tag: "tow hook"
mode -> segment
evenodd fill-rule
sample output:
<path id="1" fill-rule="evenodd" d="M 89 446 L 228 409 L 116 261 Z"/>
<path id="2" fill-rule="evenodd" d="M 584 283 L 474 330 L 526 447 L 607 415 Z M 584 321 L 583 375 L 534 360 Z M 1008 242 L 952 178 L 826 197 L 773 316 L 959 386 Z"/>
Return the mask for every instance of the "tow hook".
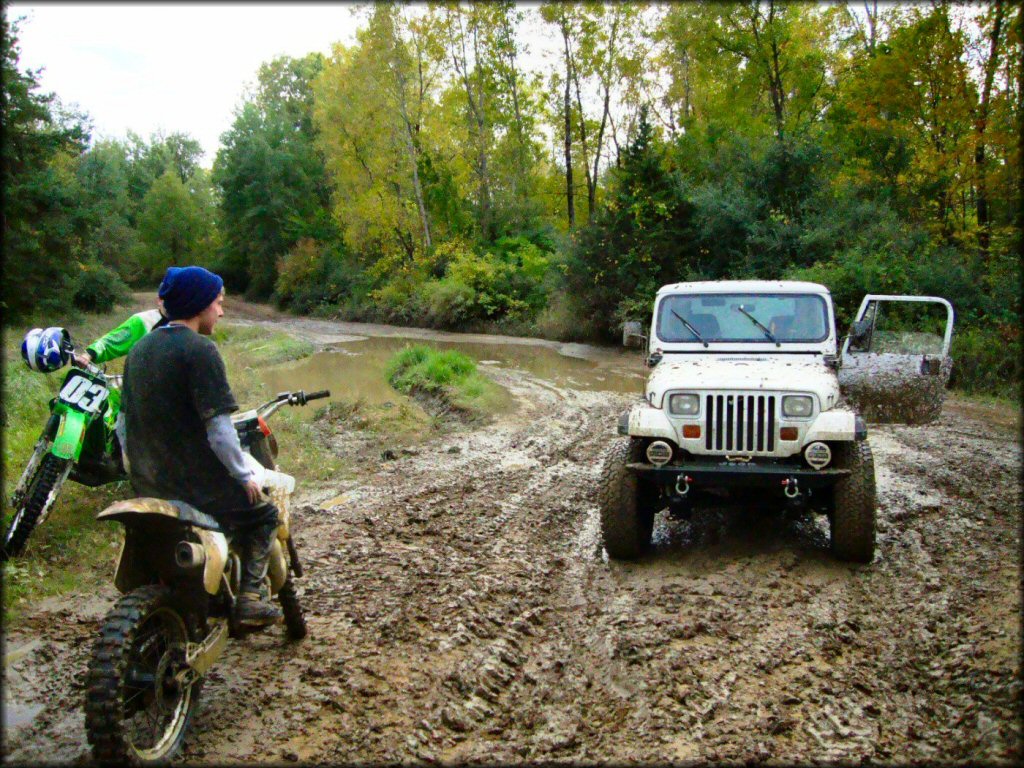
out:
<path id="1" fill-rule="evenodd" d="M 784 488 L 784 493 L 787 498 L 794 499 L 800 495 L 800 491 L 798 487 L 798 481 L 796 477 L 783 479 L 781 482 Z"/>
<path id="2" fill-rule="evenodd" d="M 689 485 L 692 481 L 692 477 L 685 475 L 678 475 L 675 486 L 676 493 L 680 496 L 686 496 L 689 490 Z"/>

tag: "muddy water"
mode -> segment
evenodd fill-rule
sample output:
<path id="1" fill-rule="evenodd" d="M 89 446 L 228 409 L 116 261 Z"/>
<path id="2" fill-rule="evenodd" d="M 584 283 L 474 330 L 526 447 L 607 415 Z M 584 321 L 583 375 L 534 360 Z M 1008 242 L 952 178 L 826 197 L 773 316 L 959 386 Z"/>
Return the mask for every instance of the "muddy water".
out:
<path id="1" fill-rule="evenodd" d="M 637 354 L 577 345 L 563 345 L 561 349 L 498 343 L 464 343 L 441 340 L 424 340 L 399 337 L 365 337 L 330 345 L 309 357 L 266 369 L 260 376 L 271 392 L 298 389 L 308 391 L 330 389 L 333 399 L 362 400 L 371 405 L 398 400 L 403 397 L 387 384 L 386 364 L 395 353 L 410 344 L 427 344 L 439 349 L 454 349 L 473 358 L 482 372 L 497 380 L 499 370 L 527 373 L 557 388 L 642 395 L 646 371 Z M 514 398 L 505 390 L 505 411 L 514 407 Z"/>

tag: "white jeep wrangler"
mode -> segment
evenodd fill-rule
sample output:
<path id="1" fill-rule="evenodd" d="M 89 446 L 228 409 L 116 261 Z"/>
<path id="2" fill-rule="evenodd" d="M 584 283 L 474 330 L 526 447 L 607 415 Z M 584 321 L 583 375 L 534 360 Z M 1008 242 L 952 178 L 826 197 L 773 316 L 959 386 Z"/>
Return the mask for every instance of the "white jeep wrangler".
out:
<path id="1" fill-rule="evenodd" d="M 938 416 L 951 367 L 949 355 L 954 310 L 944 298 L 868 295 L 863 301 L 840 353 L 833 303 L 827 288 L 819 284 L 789 281 L 719 281 L 666 285 L 657 294 L 649 335 L 643 334 L 639 322 L 624 326 L 624 344 L 645 344 L 652 372 L 646 385 L 645 400 L 620 417 L 619 434 L 629 436 L 611 446 L 603 471 L 600 493 L 601 526 L 606 550 L 613 559 L 635 559 L 650 545 L 655 514 L 666 506 L 673 517 L 689 517 L 699 500 L 729 490 L 759 501 L 775 500 L 791 510 L 829 515 L 832 551 L 840 559 L 867 563 L 874 557 L 876 504 L 874 468 L 864 418 L 877 422 L 925 423 Z M 938 309 L 942 316 L 925 317 L 926 332 L 908 331 L 908 323 L 927 315 L 929 309 Z"/>

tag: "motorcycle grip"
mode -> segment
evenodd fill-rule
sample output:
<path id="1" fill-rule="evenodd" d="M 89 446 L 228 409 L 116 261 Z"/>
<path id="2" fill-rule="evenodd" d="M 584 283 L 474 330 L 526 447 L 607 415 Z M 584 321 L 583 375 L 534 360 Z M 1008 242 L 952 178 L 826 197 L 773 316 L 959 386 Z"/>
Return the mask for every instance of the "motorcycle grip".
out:
<path id="1" fill-rule="evenodd" d="M 330 390 L 322 390 L 309 394 L 307 394 L 305 399 L 308 401 L 311 400 L 325 398 L 330 397 Z"/>

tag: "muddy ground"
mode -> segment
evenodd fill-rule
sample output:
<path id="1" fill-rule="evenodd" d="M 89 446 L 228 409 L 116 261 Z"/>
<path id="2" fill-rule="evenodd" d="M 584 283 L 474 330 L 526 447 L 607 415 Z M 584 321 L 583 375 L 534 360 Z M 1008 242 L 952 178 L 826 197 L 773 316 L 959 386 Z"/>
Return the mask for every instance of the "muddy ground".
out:
<path id="1" fill-rule="evenodd" d="M 838 563 L 828 554 L 825 523 L 786 523 L 753 509 L 711 508 L 691 523 L 657 520 L 655 552 L 633 565 L 607 561 L 599 542 L 596 496 L 600 459 L 615 435 L 616 416 L 632 401 L 630 395 L 568 389 L 524 371 L 487 366 L 487 372 L 514 394 L 520 407 L 494 424 L 451 432 L 391 461 L 368 460 L 351 480 L 300 491 L 294 528 L 307 572 L 299 587 L 311 630 L 307 640 L 289 644 L 280 627 L 233 644 L 211 672 L 183 759 L 191 763 L 314 761 L 333 762 L 654 762 L 1020 762 L 1021 752 L 1020 446 L 1015 415 L 953 399 L 931 427 L 872 427 L 879 491 L 878 555 L 867 567 Z M 81 704 L 88 651 L 99 620 L 117 596 L 111 590 L 50 601 L 6 631 L 5 761 L 87 761 Z M 340 452 L 357 436 L 333 436 Z M 305 331 L 331 335 L 329 327 L 306 325 Z"/>

